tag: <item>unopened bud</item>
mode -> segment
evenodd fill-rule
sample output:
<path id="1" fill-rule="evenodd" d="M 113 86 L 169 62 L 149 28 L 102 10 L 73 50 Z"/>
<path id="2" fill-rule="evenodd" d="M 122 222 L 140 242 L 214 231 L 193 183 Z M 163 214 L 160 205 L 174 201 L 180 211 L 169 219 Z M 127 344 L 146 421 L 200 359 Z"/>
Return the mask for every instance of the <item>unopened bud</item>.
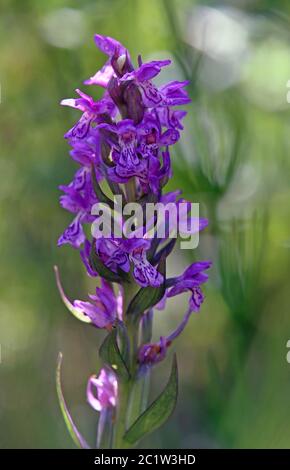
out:
<path id="1" fill-rule="evenodd" d="M 117 60 L 117 66 L 119 70 L 120 73 L 122 73 L 122 70 L 125 64 L 126 60 L 126 54 L 122 54 Z"/>

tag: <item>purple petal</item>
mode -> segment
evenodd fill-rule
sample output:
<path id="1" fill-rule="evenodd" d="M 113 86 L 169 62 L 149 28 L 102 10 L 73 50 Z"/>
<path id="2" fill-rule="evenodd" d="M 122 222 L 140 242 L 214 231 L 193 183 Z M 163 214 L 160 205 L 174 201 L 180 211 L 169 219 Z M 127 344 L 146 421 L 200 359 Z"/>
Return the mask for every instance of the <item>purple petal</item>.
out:
<path id="1" fill-rule="evenodd" d="M 204 300 L 204 296 L 200 287 L 194 287 L 192 290 L 192 295 L 189 302 L 190 308 L 192 310 L 196 312 L 200 311 L 200 307 Z"/>
<path id="2" fill-rule="evenodd" d="M 167 295 L 167 294 L 166 292 L 165 294 L 161 300 L 154 306 L 154 308 L 161 311 L 162 309 L 163 311 L 166 305 Z"/>
<path id="3" fill-rule="evenodd" d="M 160 73 L 162 67 L 169 65 L 172 62 L 169 60 L 166 60 L 162 61 L 154 61 L 147 63 L 143 64 L 135 73 L 136 78 L 139 82 L 143 82 L 153 78 Z"/>
<path id="4" fill-rule="evenodd" d="M 111 326 L 115 319 L 113 312 L 111 316 L 107 311 L 106 311 L 104 307 L 102 309 L 102 304 L 96 305 L 92 303 L 79 300 L 75 300 L 73 305 L 77 310 L 81 312 L 90 319 L 93 324 L 98 328 L 107 328 Z"/>
<path id="5" fill-rule="evenodd" d="M 134 253 L 130 257 L 134 264 L 134 268 L 133 273 L 134 277 L 139 284 L 143 287 L 151 286 L 153 287 L 157 287 L 161 285 L 163 281 L 163 276 L 158 272 L 156 268 L 151 265 L 146 258 L 145 253 L 138 254 Z"/>
<path id="6" fill-rule="evenodd" d="M 84 114 L 72 129 L 71 129 L 66 133 L 64 137 L 67 139 L 84 139 L 88 134 L 90 127 L 91 121 L 92 119 L 85 114 Z"/>
<path id="7" fill-rule="evenodd" d="M 110 57 L 114 55 L 115 51 L 118 50 L 122 53 L 121 51 L 125 51 L 126 50 L 124 46 L 119 42 L 116 40 L 108 36 L 104 36 L 97 34 L 95 34 L 94 39 L 96 46 L 105 54 Z"/>
<path id="8" fill-rule="evenodd" d="M 172 191 L 162 195 L 160 201 L 165 205 L 170 202 L 176 202 L 177 197 L 183 192 L 180 190 L 175 190 L 177 191 Z"/>
<path id="9" fill-rule="evenodd" d="M 69 244 L 75 248 L 79 248 L 84 242 L 86 237 L 85 236 L 82 226 L 80 222 L 80 216 L 79 214 L 67 228 L 60 237 L 58 241 L 58 246 L 60 246 L 64 244 Z"/>
<path id="10" fill-rule="evenodd" d="M 85 85 L 97 85 L 106 88 L 110 80 L 114 74 L 114 71 L 110 63 L 110 61 L 109 61 L 100 69 L 102 70 L 97 71 L 93 76 L 86 80 L 84 82 Z"/>
<path id="11" fill-rule="evenodd" d="M 151 366 L 161 361 L 165 358 L 167 350 L 167 343 L 166 338 L 162 337 L 160 337 L 160 341 L 157 343 L 148 344 L 144 344 L 139 350 L 138 355 L 138 360 L 141 365 L 151 365 Z"/>
<path id="12" fill-rule="evenodd" d="M 167 343 L 168 344 L 169 342 L 169 344 L 181 334 L 186 326 L 191 315 L 192 311 L 191 309 L 188 309 L 183 319 L 179 325 L 177 327 L 170 335 L 166 337 Z"/>
<path id="13" fill-rule="evenodd" d="M 76 109 L 82 109 L 82 107 L 80 108 L 79 104 L 78 103 L 78 99 L 62 99 L 60 103 L 61 105 L 71 107 Z"/>
<path id="14" fill-rule="evenodd" d="M 187 111 L 178 110 L 174 110 L 168 106 L 167 107 L 163 107 L 157 108 L 157 111 L 161 124 L 162 125 L 168 128 L 172 128 L 176 129 L 183 130 L 183 125 L 181 124 L 181 120 L 187 115 Z"/>
<path id="15" fill-rule="evenodd" d="M 96 290 L 96 294 L 101 302 L 104 306 L 106 310 L 111 316 L 115 321 L 116 317 L 116 313 L 117 305 L 115 293 L 113 289 L 111 284 L 107 281 L 103 279 L 101 281 L 101 287 L 97 287 Z"/>
<path id="16" fill-rule="evenodd" d="M 173 145 L 179 140 L 180 136 L 179 132 L 176 130 L 172 129 L 168 129 L 167 131 L 163 133 L 160 139 L 160 143 L 167 146 L 169 145 Z"/>
<path id="17" fill-rule="evenodd" d="M 190 83 L 187 81 L 179 82 L 181 81 L 173 81 L 160 88 L 160 91 L 166 99 L 167 105 L 171 106 L 187 104 L 191 102 L 191 100 L 185 90 L 182 88 Z"/>
<path id="18" fill-rule="evenodd" d="M 166 103 L 162 94 L 158 89 L 153 83 L 149 81 L 145 81 L 145 82 L 140 83 L 140 87 L 142 94 L 144 105 L 148 107 L 153 107 L 165 105 Z"/>
<path id="19" fill-rule="evenodd" d="M 201 262 L 196 262 L 191 264 L 184 272 L 183 277 L 188 278 L 189 278 L 200 272 L 208 269 L 212 266 L 212 262 L 210 261 L 199 261 Z"/>
<path id="20" fill-rule="evenodd" d="M 182 280 L 179 282 L 173 287 L 168 291 L 167 296 L 169 298 L 180 294 L 192 289 L 193 287 L 198 285 L 198 282 L 194 280 L 188 279 L 190 280 Z"/>
<path id="21" fill-rule="evenodd" d="M 97 239 L 96 242 L 96 248 L 97 252 L 104 264 L 108 267 L 113 271 L 116 272 L 118 267 L 124 271 L 129 273 L 130 268 L 130 264 L 129 260 L 128 255 L 124 250 L 111 240 L 107 239 Z"/>
<path id="22" fill-rule="evenodd" d="M 87 399 L 89 404 L 97 411 L 101 411 L 107 408 L 115 407 L 117 403 L 118 389 L 118 384 L 116 376 L 112 371 L 107 368 L 102 368 L 98 376 L 93 376 L 89 379 L 87 387 Z"/>

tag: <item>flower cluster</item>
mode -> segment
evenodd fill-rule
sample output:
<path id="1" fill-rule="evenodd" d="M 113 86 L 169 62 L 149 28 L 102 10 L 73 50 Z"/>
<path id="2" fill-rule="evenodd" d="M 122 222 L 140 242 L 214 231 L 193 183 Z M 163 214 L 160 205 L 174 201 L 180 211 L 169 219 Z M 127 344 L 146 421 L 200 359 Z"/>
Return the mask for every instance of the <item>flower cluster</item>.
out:
<path id="1" fill-rule="evenodd" d="M 80 252 L 80 256 L 89 276 L 96 278 L 98 285 L 94 294 L 90 295 L 87 301 L 75 300 L 71 303 L 64 293 L 57 273 L 58 286 L 64 303 L 76 317 L 96 327 L 110 331 L 118 324 L 128 327 L 130 301 L 138 301 L 138 293 L 144 288 L 152 298 L 145 310 L 135 318 L 136 338 L 138 328 L 152 320 L 153 308 L 164 309 L 167 299 L 184 292 L 190 292 L 188 308 L 182 321 L 175 331 L 166 336 L 162 336 L 157 343 L 152 343 L 147 333 L 139 338 L 135 349 L 131 346 L 132 357 L 129 366 L 137 377 L 165 357 L 168 348 L 185 327 L 192 312 L 198 312 L 204 299 L 201 285 L 209 278 L 205 272 L 212 264 L 208 261 L 193 263 L 181 274 L 172 278 L 166 278 L 165 263 L 175 244 L 169 233 L 163 239 L 142 237 L 136 238 L 101 237 L 96 239 L 88 236 L 87 226 L 93 222 L 92 206 L 103 198 L 107 200 L 113 195 L 123 195 L 127 202 L 139 202 L 143 205 L 150 201 L 165 203 L 169 200 L 178 206 L 181 202 L 180 191 L 165 193 L 164 187 L 172 175 L 170 147 L 178 142 L 183 127 L 182 121 L 187 113 L 178 107 L 188 104 L 190 100 L 185 88 L 188 83 L 184 81 L 172 81 L 160 87 L 156 86 L 152 80 L 166 67 L 170 64 L 170 60 L 153 61 L 145 63 L 138 56 L 138 67 L 134 68 L 128 50 L 117 41 L 109 37 L 95 35 L 95 44 L 107 57 L 107 61 L 100 71 L 83 83 L 87 85 L 97 85 L 104 88 L 103 97 L 97 101 L 77 88 L 78 98 L 62 100 L 61 104 L 81 111 L 80 120 L 64 135 L 71 147 L 70 154 L 79 167 L 71 183 L 59 187 L 64 194 L 59 198 L 61 206 L 73 214 L 73 220 L 59 238 L 58 245 L 69 244 Z M 89 403 L 98 411 L 118 406 L 118 385 L 114 370 L 107 365 L 101 371 L 98 378 L 92 377 L 89 382 L 87 393 Z M 198 224 L 201 231 L 208 223 L 203 218 Z M 128 300 L 127 295 L 129 291 L 135 294 Z"/>

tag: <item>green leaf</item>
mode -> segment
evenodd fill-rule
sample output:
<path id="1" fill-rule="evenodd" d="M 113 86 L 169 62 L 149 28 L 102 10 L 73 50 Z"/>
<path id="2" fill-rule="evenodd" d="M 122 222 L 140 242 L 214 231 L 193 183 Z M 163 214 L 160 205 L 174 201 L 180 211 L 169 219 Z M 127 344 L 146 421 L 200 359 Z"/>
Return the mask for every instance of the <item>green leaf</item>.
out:
<path id="1" fill-rule="evenodd" d="M 111 191 L 114 195 L 114 196 L 117 195 L 122 196 L 122 206 L 123 208 L 126 202 L 126 199 L 124 195 L 124 193 L 119 184 L 111 181 L 110 178 L 107 177 L 107 182 Z"/>
<path id="2" fill-rule="evenodd" d="M 158 287 L 151 287 L 151 286 L 140 289 L 129 304 L 126 314 L 132 318 L 136 323 L 138 320 L 140 315 L 150 308 L 157 304 L 163 297 L 165 293 L 165 280 L 166 262 L 165 258 L 162 258 L 158 267 L 158 271 L 164 276 L 164 281 L 162 285 Z"/>
<path id="3" fill-rule="evenodd" d="M 97 197 L 99 201 L 99 202 L 103 203 L 108 204 L 110 208 L 113 208 L 114 206 L 113 202 L 102 190 L 97 180 L 94 168 L 92 166 L 92 173 L 91 171 L 92 176 L 92 180 L 93 188 Z"/>
<path id="4" fill-rule="evenodd" d="M 124 360 L 125 364 L 129 363 L 130 349 L 130 342 L 126 326 L 125 325 L 122 321 L 118 320 L 117 327 L 118 327 L 117 336 L 119 340 L 119 343 L 120 347 L 119 347 L 121 355 Z"/>
<path id="5" fill-rule="evenodd" d="M 65 402 L 61 386 L 61 371 L 62 357 L 62 353 L 59 353 L 57 364 L 56 375 L 56 385 L 59 402 L 63 417 L 68 430 L 74 442 L 78 447 L 88 449 L 90 448 L 86 441 L 79 432 L 72 419 Z"/>
<path id="6" fill-rule="evenodd" d="M 100 356 L 105 363 L 112 368 L 117 375 L 123 380 L 127 380 L 130 378 L 130 374 L 124 358 L 121 353 L 117 341 L 118 327 L 116 327 L 107 336 L 103 342 L 99 350 Z"/>
<path id="7" fill-rule="evenodd" d="M 170 377 L 168 382 L 164 390 L 159 396 L 133 424 L 125 434 L 124 437 L 124 441 L 131 445 L 135 445 L 142 438 L 146 435 L 152 432 L 164 424 L 173 412 L 176 405 L 178 393 L 178 373 L 176 355 L 174 355 Z"/>
<path id="8" fill-rule="evenodd" d="M 94 239 L 91 246 L 90 257 L 90 264 L 92 268 L 93 269 L 102 277 L 111 282 L 115 282 L 120 283 L 125 282 L 129 282 L 129 279 L 128 274 L 120 270 L 118 273 L 115 273 L 105 266 L 96 252 L 95 248 L 94 247 Z"/>

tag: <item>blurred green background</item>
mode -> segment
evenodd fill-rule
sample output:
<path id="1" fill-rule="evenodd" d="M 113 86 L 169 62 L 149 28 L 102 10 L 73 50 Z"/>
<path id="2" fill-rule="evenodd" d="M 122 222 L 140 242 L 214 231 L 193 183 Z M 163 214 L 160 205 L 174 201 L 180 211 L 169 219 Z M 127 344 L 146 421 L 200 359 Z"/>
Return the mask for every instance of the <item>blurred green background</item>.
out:
<path id="1" fill-rule="evenodd" d="M 73 417 L 90 442 L 94 442 L 97 414 L 86 404 L 85 391 L 87 378 L 99 368 L 97 348 L 104 334 L 77 322 L 67 313 L 59 298 L 53 275 L 53 263 L 60 266 L 65 289 L 71 298 L 84 298 L 93 285 L 87 279 L 77 252 L 67 247 L 56 249 L 56 240 L 72 217 L 58 206 L 58 184 L 68 184 L 76 168 L 70 159 L 63 135 L 79 115 L 77 111 L 61 108 L 58 103 L 63 97 L 72 97 L 76 87 L 93 91 L 80 84 L 104 63 L 105 58 L 95 47 L 92 36 L 95 32 L 115 37 L 129 48 L 134 59 L 142 52 L 143 60 L 172 57 L 175 65 L 162 73 L 162 82 L 174 78 L 192 80 L 189 89 L 192 98 L 183 139 L 174 155 L 174 177 L 168 189 L 183 188 L 185 195 L 195 202 L 200 202 L 202 215 L 210 218 L 210 226 L 201 237 L 199 248 L 194 253 L 175 250 L 169 268 L 179 272 L 189 260 L 211 258 L 214 262 L 206 292 L 207 299 L 199 315 L 193 316 L 183 336 L 175 344 L 179 360 L 181 380 L 178 408 L 168 424 L 141 444 L 146 448 L 208 448 L 215 447 L 290 448 L 290 365 L 286 360 L 286 344 L 290 336 L 290 230 L 290 140 L 289 136 L 290 106 L 287 102 L 287 83 L 290 78 L 290 1 L 274 0 L 199 1 L 189 0 L 52 0 L 45 2 L 34 0 L 0 0 L 0 77 L 1 89 L 0 122 L 1 144 L 0 225 L 1 257 L 0 308 L 0 448 L 73 448 L 58 406 L 55 388 L 55 368 L 58 351 L 63 351 L 63 388 Z M 166 312 L 156 312 L 155 335 L 168 333 L 177 323 L 188 300 L 184 298 L 170 304 Z M 157 393 L 168 374 L 170 360 L 154 369 L 152 397 Z"/>

